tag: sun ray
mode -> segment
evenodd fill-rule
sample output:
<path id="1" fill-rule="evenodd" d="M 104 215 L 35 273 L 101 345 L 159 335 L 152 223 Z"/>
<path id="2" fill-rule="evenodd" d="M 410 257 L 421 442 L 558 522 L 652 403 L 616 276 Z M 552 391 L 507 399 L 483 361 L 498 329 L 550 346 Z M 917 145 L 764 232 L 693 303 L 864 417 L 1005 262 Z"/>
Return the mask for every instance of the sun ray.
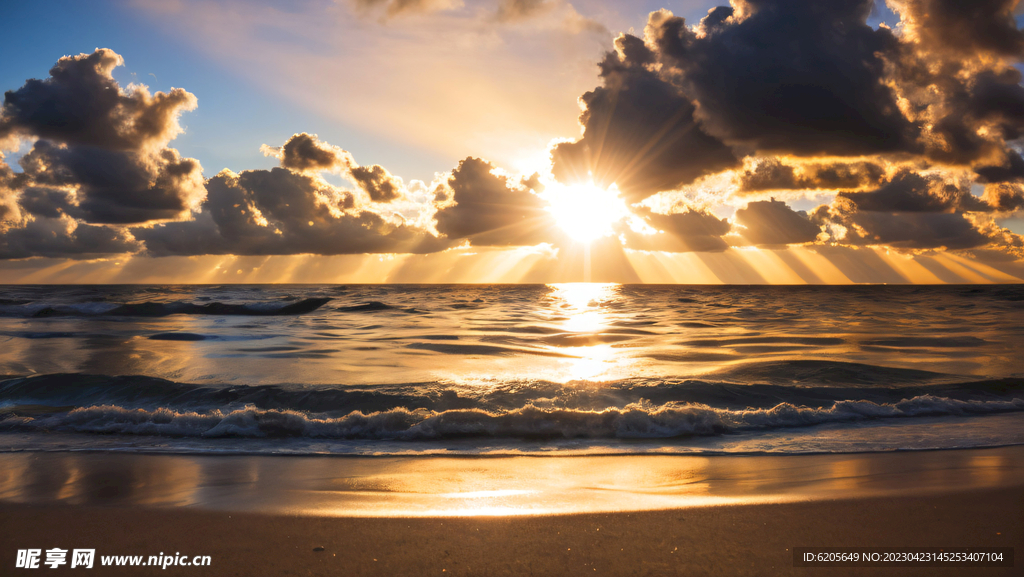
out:
<path id="1" fill-rule="evenodd" d="M 568 185 L 553 183 L 545 189 L 545 196 L 550 204 L 549 210 L 560 228 L 573 239 L 578 242 L 587 244 L 599 238 L 613 234 L 615 224 L 630 215 L 625 203 L 619 195 L 618 188 L 613 184 L 607 188 L 601 188 L 591 183 Z"/>

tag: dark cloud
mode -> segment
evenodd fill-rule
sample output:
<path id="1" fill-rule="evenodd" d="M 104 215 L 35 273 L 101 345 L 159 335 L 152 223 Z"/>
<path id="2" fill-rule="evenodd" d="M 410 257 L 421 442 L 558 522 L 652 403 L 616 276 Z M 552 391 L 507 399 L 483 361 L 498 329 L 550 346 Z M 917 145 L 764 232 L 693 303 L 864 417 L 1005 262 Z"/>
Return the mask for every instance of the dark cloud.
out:
<path id="1" fill-rule="evenodd" d="M 362 167 L 357 164 L 349 152 L 320 140 L 316 134 L 298 133 L 291 137 L 281 147 L 272 147 L 265 144 L 260 148 L 264 155 L 279 158 L 282 167 L 296 171 L 314 173 L 324 171 L 340 172 L 349 178 L 375 202 L 389 202 L 401 198 L 403 190 L 402 180 L 394 176 L 380 165 Z"/>
<path id="2" fill-rule="evenodd" d="M 401 198 L 403 186 L 401 179 L 395 177 L 380 165 L 367 166 L 361 167 L 357 166 L 350 169 L 349 175 L 360 188 L 367 193 L 372 201 L 386 203 Z"/>
<path id="3" fill-rule="evenodd" d="M 41 139 L 19 162 L 34 186 L 61 187 L 73 192 L 74 203 L 68 206 L 70 214 L 87 222 L 100 223 L 133 224 L 156 220 L 170 220 L 187 216 L 189 209 L 200 201 L 205 194 L 201 167 L 195 159 L 181 158 L 176 150 L 167 148 L 153 155 L 133 151 L 115 150 L 85 145 L 69 147 L 57 146 Z"/>
<path id="4" fill-rule="evenodd" d="M 963 105 L 961 115 L 965 112 L 978 121 L 979 125 L 993 128 L 996 133 L 1009 140 L 1020 138 L 1024 132 L 1024 89 L 1021 85 L 1022 75 L 1017 68 L 1006 68 L 1001 70 L 983 70 L 972 76 L 967 86 L 967 95 L 957 94 L 963 102 L 955 101 L 956 105 Z"/>
<path id="5" fill-rule="evenodd" d="M 34 216 L 49 218 L 59 218 L 63 215 L 70 215 L 74 210 L 71 196 L 66 190 L 37 187 L 31 187 L 24 190 L 19 199 L 20 208 Z"/>
<path id="6" fill-rule="evenodd" d="M 740 178 L 740 185 L 742 190 L 751 191 L 798 189 L 811 188 L 804 185 L 803 179 L 797 177 L 796 170 L 793 166 L 783 164 L 777 158 L 769 158 L 759 161 L 754 169 L 744 171 Z"/>
<path id="7" fill-rule="evenodd" d="M 729 23 L 735 12 L 731 6 L 719 6 L 710 9 L 705 17 L 699 23 L 697 36 L 705 36 L 716 33 Z M 681 33 L 676 35 L 682 37 Z"/>
<path id="8" fill-rule="evenodd" d="M 320 141 L 317 135 L 303 132 L 294 134 L 280 147 L 271 147 L 265 144 L 260 148 L 264 155 L 278 158 L 282 167 L 298 171 L 330 171 L 348 167 L 353 163 L 349 153 L 339 148 Z"/>
<path id="9" fill-rule="evenodd" d="M 84 145 L 117 150 L 139 150 L 148 146 L 163 146 L 181 131 L 177 119 L 181 112 L 194 109 L 198 103 L 193 95 L 182 89 L 151 95 L 144 86 L 134 86 L 124 91 L 112 77 L 112 70 L 123 63 L 121 56 L 108 49 L 98 49 L 91 54 L 62 57 L 50 71 L 50 77 L 43 80 L 30 79 L 20 89 L 5 92 L 3 107 L 0 111 L 0 139 L 12 135 L 41 138 L 73 145 Z"/>
<path id="10" fill-rule="evenodd" d="M 1024 209 L 1024 185 L 1013 183 L 999 183 L 986 186 L 983 197 L 984 201 L 995 210 L 1001 212 L 1009 212 Z"/>
<path id="11" fill-rule="evenodd" d="M 64 57 L 51 69 L 49 79 L 27 81 L 20 89 L 6 92 L 0 115 L 0 138 L 37 139 L 29 152 L 19 162 L 24 170 L 19 187 L 35 189 L 23 196 L 29 213 L 52 218 L 59 212 L 88 223 L 133 224 L 182 218 L 205 197 L 201 165 L 194 159 L 184 158 L 166 144 L 181 131 L 177 116 L 197 106 L 195 96 L 181 89 L 151 95 L 144 85 L 122 89 L 111 75 L 114 68 L 123 64 L 121 57 L 109 49 L 98 49 L 91 54 Z"/>
<path id="12" fill-rule="evenodd" d="M 854 202 L 844 197 L 840 197 L 830 206 L 822 206 L 811 213 L 811 220 L 826 226 L 833 241 L 843 244 L 856 245 L 886 245 L 898 248 L 913 249 L 965 249 L 983 246 L 991 243 L 993 239 L 982 231 L 961 212 L 890 212 L 860 211 Z"/>
<path id="13" fill-rule="evenodd" d="M 804 211 L 796 212 L 785 203 L 773 199 L 769 201 L 750 202 L 745 208 L 737 209 L 735 221 L 746 229 L 739 232 L 750 243 L 761 246 L 773 246 L 814 242 L 821 231 L 820 226 L 812 222 Z"/>
<path id="14" fill-rule="evenodd" d="M 809 182 L 814 184 L 806 188 L 833 189 L 844 188 L 848 189 L 870 186 L 879 184 L 885 175 L 885 171 L 881 165 L 870 162 L 858 162 L 850 163 L 834 162 L 830 163 L 812 164 L 805 168 Z"/>
<path id="15" fill-rule="evenodd" d="M 953 182 L 934 175 L 922 175 L 907 168 L 896 173 L 893 178 L 878 189 L 866 192 L 844 192 L 839 195 L 852 201 L 859 211 L 884 212 L 944 212 L 967 211 L 986 211 L 992 209 L 980 199 L 971 194 L 969 186 L 962 182 Z"/>
<path id="16" fill-rule="evenodd" d="M 736 165 L 738 161 L 729 148 L 706 132 L 694 117 L 695 107 L 688 97 L 647 67 L 654 62 L 655 54 L 638 38 L 623 34 L 615 42 L 617 51 L 608 53 L 600 64 L 603 86 L 583 95 L 580 101 L 585 108 L 579 119 L 584 131 L 583 137 L 575 142 L 559 144 L 552 151 L 553 173 L 560 181 L 571 182 L 593 180 L 603 187 L 615 182 L 628 201 L 635 202 L 659 191 L 675 189 L 698 178 Z"/>
<path id="17" fill-rule="evenodd" d="M 899 15 L 906 33 L 930 51 L 942 51 L 956 54 L 967 53 L 991 53 L 1003 56 L 1019 57 L 1024 55 L 1024 35 L 1016 25 L 1014 10 L 1019 0 L 887 0 Z"/>
<path id="18" fill-rule="evenodd" d="M 763 152 L 782 152 L 800 155 L 854 155 L 913 150 L 917 129 L 902 116 L 894 94 L 884 82 L 886 62 L 878 55 L 892 50 L 898 41 L 888 29 L 873 29 L 865 24 L 873 0 L 809 0 L 803 1 L 751 0 L 742 3 L 744 19 L 718 10 L 707 16 L 702 38 L 687 28 L 684 20 L 664 12 L 651 13 L 646 33 L 649 43 L 657 48 L 658 60 L 679 74 L 662 74 L 666 81 L 679 85 L 700 104 L 700 118 L 710 133 L 729 142 Z"/>
<path id="19" fill-rule="evenodd" d="M 549 204 L 520 183 L 515 182 L 505 176 L 493 173 L 495 166 L 485 160 L 470 157 L 461 161 L 437 195 L 438 210 L 436 214 L 437 230 L 451 239 L 469 239 L 474 246 L 531 245 L 551 241 L 555 226 L 552 216 L 546 209 Z"/>
<path id="20" fill-rule="evenodd" d="M 945 0 L 900 1 L 893 3 L 902 18 L 902 40 L 895 49 L 884 55 L 891 68 L 887 81 L 904 101 L 903 111 L 911 121 L 922 128 L 921 142 L 929 158 L 943 163 L 994 166 L 993 158 L 1006 158 L 1008 141 L 1024 136 L 1024 88 L 1020 87 L 1021 73 L 1014 66 L 1020 59 L 1019 41 L 1022 37 L 1009 13 L 1017 2 L 996 1 L 952 2 Z"/>
<path id="21" fill-rule="evenodd" d="M 706 252 L 721 251 L 728 248 L 728 244 L 722 237 L 731 231 L 731 226 L 727 219 L 721 219 L 707 212 L 690 209 L 680 212 L 668 214 L 655 213 L 647 209 L 638 209 L 637 213 L 650 227 L 658 231 L 658 234 L 640 234 L 625 226 L 619 231 L 626 241 L 625 246 L 629 249 L 674 252 Z"/>
<path id="22" fill-rule="evenodd" d="M 373 212 L 356 209 L 351 194 L 336 188 L 316 176 L 283 168 L 243 171 L 240 175 L 225 170 L 207 182 L 208 198 L 193 221 L 168 223 L 149 228 L 133 229 L 134 236 L 145 242 L 149 253 L 157 256 L 170 255 L 220 254 L 255 255 L 296 254 L 417 253 L 430 252 L 444 249 L 448 245 L 420 228 L 405 222 L 391 220 Z"/>
<path id="23" fill-rule="evenodd" d="M 10 229 L 0 236 L 0 259 L 19 259 L 33 257 L 56 257 L 80 259 L 93 258 L 116 253 L 135 253 L 142 247 L 125 229 L 79 223 L 67 217 L 59 218 L 36 218 L 30 221 L 24 226 Z"/>
<path id="24" fill-rule="evenodd" d="M 995 183 L 1017 181 L 1024 179 L 1024 159 L 1021 154 L 1015 151 L 1008 151 L 1005 161 L 1000 165 L 981 166 L 975 167 L 975 171 L 978 177 L 977 180 L 982 183 Z"/>
<path id="25" fill-rule="evenodd" d="M 643 145 L 673 132 L 666 120 L 689 103 L 696 103 L 696 129 L 723 151 L 723 141 L 740 154 L 775 153 L 802 156 L 922 156 L 945 164 L 976 165 L 987 180 L 1019 178 L 1024 167 L 1015 165 L 1016 153 L 1008 155 L 1007 141 L 1024 136 L 1024 88 L 1020 84 L 1022 74 L 1011 65 L 1021 56 L 1017 46 L 1020 36 L 1011 14 L 1015 2 L 935 0 L 899 2 L 906 23 L 900 35 L 884 27 L 874 29 L 865 23 L 874 5 L 872 0 L 747 0 L 711 10 L 695 29 L 665 9 L 650 14 L 643 40 L 624 34 L 617 41 L 617 53 L 602 61 L 603 86 L 583 96 L 585 137 L 578 142 L 560 145 L 554 155 L 556 174 L 561 179 L 584 178 L 590 170 L 607 182 L 631 162 L 614 157 L 621 149 L 651 158 Z M 867 163 L 858 170 L 833 160 L 831 170 L 791 172 L 787 165 L 765 166 L 766 174 L 749 174 L 748 189 L 863 188 L 879 182 L 878 163 Z M 650 186 L 631 187 L 630 199 L 640 198 L 649 189 L 671 188 L 693 179 L 688 155 L 670 155 L 675 178 L 663 178 L 665 170 L 644 170 Z M 635 86 L 646 96 L 640 115 L 627 113 L 635 95 L 622 96 Z M 701 163 L 715 172 L 729 165 L 720 157 L 721 162 Z"/>
<path id="26" fill-rule="evenodd" d="M 879 184 L 885 173 L 881 165 L 869 162 L 857 162 L 847 163 L 841 162 L 809 163 L 796 166 L 784 164 L 778 158 L 765 158 L 757 163 L 753 170 L 745 170 L 740 177 L 740 188 L 744 191 L 825 189 L 854 189 Z"/>

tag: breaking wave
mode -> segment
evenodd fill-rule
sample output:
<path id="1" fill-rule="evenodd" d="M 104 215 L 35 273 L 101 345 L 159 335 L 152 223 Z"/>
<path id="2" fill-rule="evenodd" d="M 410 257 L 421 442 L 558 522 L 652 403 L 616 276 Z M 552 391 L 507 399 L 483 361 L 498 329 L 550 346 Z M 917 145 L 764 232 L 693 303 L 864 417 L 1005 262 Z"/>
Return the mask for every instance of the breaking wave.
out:
<path id="1" fill-rule="evenodd" d="M 166 408 L 148 409 L 103 405 L 77 408 L 61 413 L 48 413 L 36 406 L 33 412 L 7 409 L 0 430 L 48 430 L 84 433 L 147 435 L 179 437 L 297 437 L 357 440 L 439 440 L 474 437 L 533 439 L 583 438 L 592 439 L 653 439 L 718 435 L 728 433 L 879 419 L 933 416 L 967 416 L 1024 410 L 1024 398 L 989 401 L 967 401 L 924 395 L 889 403 L 862 401 L 838 401 L 827 407 L 805 407 L 783 402 L 766 409 L 729 410 L 701 404 L 670 403 L 662 406 L 640 403 L 597 411 L 547 408 L 530 405 L 501 413 L 472 408 L 442 411 L 400 408 L 366 414 L 359 411 L 332 418 L 291 410 L 260 409 L 252 405 L 234 410 L 178 411 Z"/>

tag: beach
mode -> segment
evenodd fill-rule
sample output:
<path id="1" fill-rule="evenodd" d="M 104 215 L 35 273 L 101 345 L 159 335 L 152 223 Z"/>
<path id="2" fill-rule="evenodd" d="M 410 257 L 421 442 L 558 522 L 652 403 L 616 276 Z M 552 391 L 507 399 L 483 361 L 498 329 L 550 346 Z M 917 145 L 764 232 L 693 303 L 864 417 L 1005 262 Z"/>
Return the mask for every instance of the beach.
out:
<path id="1" fill-rule="evenodd" d="M 134 575 L 153 573 L 155 567 L 99 567 L 101 555 L 209 555 L 210 567 L 167 567 L 178 575 L 800 575 L 1013 574 L 1020 567 L 871 567 L 867 568 L 793 567 L 793 547 L 1012 547 L 1024 551 L 1024 447 L 990 449 L 833 455 L 536 457 L 524 468 L 522 458 L 378 458 L 158 455 L 91 453 L 8 453 L 0 456 L 5 470 L 0 498 L 0 533 L 6 536 L 0 564 L 13 568 L 17 548 L 97 548 L 95 574 Z M 675 483 L 648 472 L 676 470 Z"/>

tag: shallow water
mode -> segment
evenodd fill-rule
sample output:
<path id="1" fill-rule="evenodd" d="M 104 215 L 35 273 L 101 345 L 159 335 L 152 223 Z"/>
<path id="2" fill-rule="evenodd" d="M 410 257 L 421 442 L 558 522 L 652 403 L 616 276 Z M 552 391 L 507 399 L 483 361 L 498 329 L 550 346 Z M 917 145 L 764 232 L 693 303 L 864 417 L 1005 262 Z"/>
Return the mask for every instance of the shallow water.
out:
<path id="1" fill-rule="evenodd" d="M 978 490 L 1019 487 L 1024 474 L 1024 446 L 976 450 L 842 455 L 756 456 L 610 456 L 465 458 L 419 457 L 347 458 L 289 457 L 285 467 L 279 458 L 262 456 L 160 455 L 130 455 L 66 453 L 0 453 L 0 503 L 53 504 L 111 507 L 180 507 L 275 514 L 360 517 L 412 517 L 561 514 L 676 509 L 688 507 L 887 497 L 894 499 L 956 493 L 955 499 Z"/>
<path id="2" fill-rule="evenodd" d="M 602 453 L 829 452 L 971 447 L 1024 443 L 1024 286 L 703 287 L 576 284 L 572 285 L 450 285 L 94 286 L 0 287 L 0 375 L 0 445 L 7 450 L 86 449 L 193 452 L 389 454 L 553 454 Z"/>

